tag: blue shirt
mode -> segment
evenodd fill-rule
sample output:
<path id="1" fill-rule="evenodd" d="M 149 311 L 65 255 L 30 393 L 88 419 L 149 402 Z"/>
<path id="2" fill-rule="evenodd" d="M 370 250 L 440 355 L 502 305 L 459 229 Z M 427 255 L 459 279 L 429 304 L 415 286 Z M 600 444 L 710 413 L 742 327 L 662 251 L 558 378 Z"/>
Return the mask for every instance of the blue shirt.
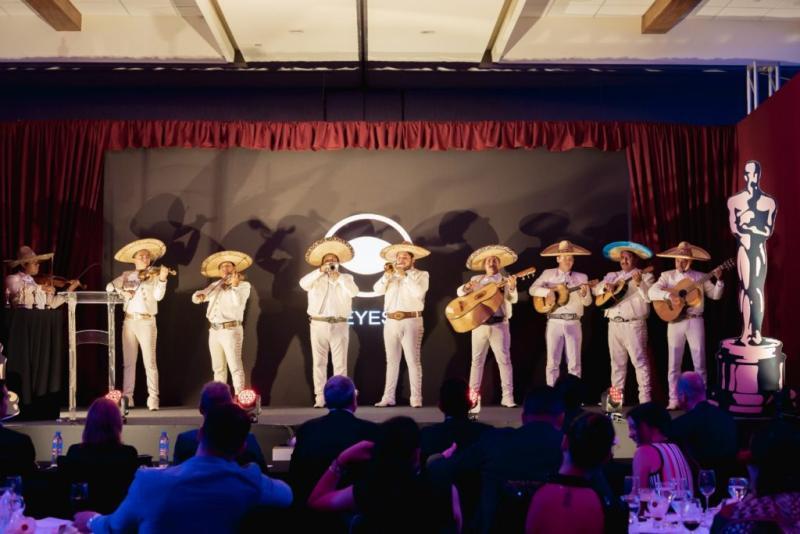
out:
<path id="1" fill-rule="evenodd" d="M 236 532 L 243 517 L 252 508 L 259 505 L 283 507 L 290 506 L 292 499 L 292 491 L 286 483 L 264 476 L 254 463 L 242 468 L 235 462 L 218 457 L 196 456 L 177 466 L 165 469 L 139 469 L 125 499 L 112 515 L 96 517 L 91 523 L 92 533 L 129 532 L 150 533 L 173 532 Z"/>

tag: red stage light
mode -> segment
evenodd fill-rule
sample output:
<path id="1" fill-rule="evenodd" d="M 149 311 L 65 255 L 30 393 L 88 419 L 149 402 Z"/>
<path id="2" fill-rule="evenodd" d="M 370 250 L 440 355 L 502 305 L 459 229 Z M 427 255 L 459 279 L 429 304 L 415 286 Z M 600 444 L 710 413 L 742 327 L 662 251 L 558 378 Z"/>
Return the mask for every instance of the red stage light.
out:
<path id="1" fill-rule="evenodd" d="M 110 390 L 105 396 L 105 398 L 111 400 L 117 404 L 119 404 L 122 398 L 122 392 L 119 390 Z"/>
<path id="2" fill-rule="evenodd" d="M 246 409 L 252 407 L 255 403 L 258 398 L 257 394 L 254 390 L 250 389 L 243 389 L 237 396 L 237 402 L 242 408 Z"/>

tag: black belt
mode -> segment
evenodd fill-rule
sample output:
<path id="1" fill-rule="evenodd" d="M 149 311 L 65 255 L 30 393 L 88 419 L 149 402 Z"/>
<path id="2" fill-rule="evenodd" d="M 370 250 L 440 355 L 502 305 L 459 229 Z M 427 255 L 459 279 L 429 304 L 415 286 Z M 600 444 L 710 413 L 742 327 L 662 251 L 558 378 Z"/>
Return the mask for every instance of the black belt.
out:
<path id="1" fill-rule="evenodd" d="M 494 324 L 501 323 L 506 321 L 506 317 L 504 316 L 492 316 L 484 323 L 482 324 L 489 325 Z"/>

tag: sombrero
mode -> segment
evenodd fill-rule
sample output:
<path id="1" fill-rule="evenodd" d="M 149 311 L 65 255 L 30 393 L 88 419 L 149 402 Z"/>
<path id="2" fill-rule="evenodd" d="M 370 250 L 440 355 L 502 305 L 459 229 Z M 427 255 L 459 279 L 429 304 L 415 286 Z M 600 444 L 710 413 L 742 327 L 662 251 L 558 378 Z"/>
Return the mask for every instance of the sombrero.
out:
<path id="1" fill-rule="evenodd" d="M 248 255 L 242 252 L 230 250 L 225 250 L 210 255 L 201 263 L 201 274 L 206 277 L 220 277 L 221 275 L 219 268 L 222 263 L 229 262 L 233 264 L 237 272 L 242 272 L 253 264 L 253 259 Z"/>
<path id="2" fill-rule="evenodd" d="M 618 241 L 607 244 L 603 249 L 603 255 L 607 258 L 613 261 L 620 261 L 622 252 L 627 251 L 632 253 L 642 259 L 650 259 L 653 255 L 652 251 L 647 247 L 638 243 L 627 241 Z"/>
<path id="3" fill-rule="evenodd" d="M 512 264 L 517 261 L 518 257 L 516 253 L 511 248 L 501 245 L 487 245 L 476 250 L 467 258 L 466 265 L 467 269 L 478 271 L 483 270 L 485 260 L 490 257 L 495 256 L 500 260 L 500 266 L 505 267 Z"/>
<path id="4" fill-rule="evenodd" d="M 55 253 L 40 254 L 36 254 L 30 246 L 21 246 L 18 250 L 18 254 L 17 259 L 11 260 L 4 260 L 9 266 L 11 268 L 28 263 L 44 261 L 51 259 Z"/>
<path id="5" fill-rule="evenodd" d="M 114 255 L 114 260 L 124 263 L 134 263 L 134 255 L 141 250 L 146 250 L 150 252 L 152 262 L 164 255 L 166 251 L 166 245 L 160 240 L 152 238 L 146 238 L 131 242 L 124 246 Z"/>
<path id="6" fill-rule="evenodd" d="M 548 256 L 571 255 L 590 255 L 591 251 L 572 243 L 568 240 L 563 240 L 558 243 L 553 244 L 545 248 L 539 255 L 546 257 Z"/>
<path id="7" fill-rule="evenodd" d="M 711 259 L 711 255 L 707 251 L 700 247 L 685 241 L 680 243 L 676 246 L 656 255 L 659 257 L 667 258 L 684 259 L 706 261 Z"/>
<path id="8" fill-rule="evenodd" d="M 313 266 L 320 266 L 324 257 L 328 254 L 335 254 L 340 263 L 345 263 L 353 259 L 354 255 L 354 249 L 348 242 L 340 238 L 334 236 L 321 239 L 311 244 L 305 254 L 305 261 Z"/>
<path id="9" fill-rule="evenodd" d="M 402 243 L 386 246 L 380 252 L 380 257 L 389 262 L 394 262 L 398 253 L 403 252 L 409 252 L 416 260 L 430 255 L 430 251 L 422 247 L 413 244 L 409 242 L 402 242 Z"/>

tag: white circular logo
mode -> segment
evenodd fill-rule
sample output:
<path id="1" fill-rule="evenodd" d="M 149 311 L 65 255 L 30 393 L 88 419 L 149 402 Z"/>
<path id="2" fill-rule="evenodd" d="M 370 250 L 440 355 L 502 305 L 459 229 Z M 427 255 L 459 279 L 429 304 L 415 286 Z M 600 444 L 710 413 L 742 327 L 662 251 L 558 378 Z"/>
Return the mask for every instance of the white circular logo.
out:
<path id="1" fill-rule="evenodd" d="M 361 236 L 348 241 L 354 250 L 354 257 L 351 261 L 343 263 L 342 267 L 357 274 L 368 275 L 383 273 L 385 261 L 380 255 L 380 251 L 391 243 L 374 236 Z M 385 216 L 369 213 L 363 213 L 347 217 L 334 224 L 325 235 L 326 238 L 333 236 L 343 227 L 354 222 L 365 220 L 374 220 L 385 224 L 391 227 L 399 233 L 405 241 L 411 242 L 411 237 L 399 223 Z M 364 297 L 379 297 L 374 291 L 360 291 L 357 296 Z"/>

